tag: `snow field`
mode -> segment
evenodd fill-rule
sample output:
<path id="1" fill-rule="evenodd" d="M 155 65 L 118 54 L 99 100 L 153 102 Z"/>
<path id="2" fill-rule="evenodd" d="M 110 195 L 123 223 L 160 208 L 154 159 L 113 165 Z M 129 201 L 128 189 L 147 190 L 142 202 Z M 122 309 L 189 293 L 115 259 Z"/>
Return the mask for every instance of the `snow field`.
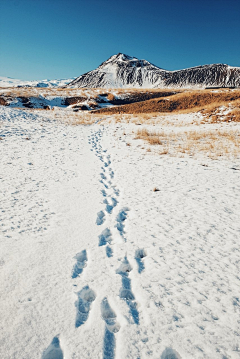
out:
<path id="1" fill-rule="evenodd" d="M 239 300 L 238 295 L 239 279 L 238 275 L 239 233 L 239 177 L 238 166 L 229 162 L 212 162 L 207 167 L 200 164 L 204 162 L 188 159 L 181 159 L 140 154 L 139 148 L 132 142 L 130 147 L 126 145 L 129 139 L 123 139 L 115 144 L 111 140 L 113 131 L 116 130 L 116 137 L 120 138 L 126 129 L 127 125 L 118 125 L 117 130 L 110 128 L 105 143 L 109 142 L 113 158 L 119 164 L 118 181 L 122 184 L 128 205 L 132 210 L 131 226 L 127 232 L 131 239 L 128 251 L 134 252 L 139 248 L 144 248 L 148 255 L 144 258 L 145 270 L 133 282 L 139 292 L 142 302 L 140 307 L 147 323 L 145 347 L 141 349 L 142 357 L 158 357 L 156 353 L 162 353 L 165 347 L 176 348 L 183 358 L 221 358 L 225 356 L 234 358 L 239 356 L 239 343 L 238 339 L 239 329 Z M 138 173 L 138 175 L 129 180 L 129 173 Z M 119 160 L 119 154 L 125 153 L 124 159 Z M 153 192 L 154 187 L 159 188 L 160 192 Z M 122 145 L 125 141 L 125 152 Z"/>
<path id="2" fill-rule="evenodd" d="M 79 126 L 67 126 L 52 119 L 27 112 L 0 107 L 1 121 L 1 164 L 0 168 L 1 224 L 1 307 L 0 356 L 6 359 L 19 358 L 67 359 L 74 358 L 159 358 L 163 359 L 218 358 L 238 358 L 240 350 L 239 295 L 239 239 L 240 187 L 238 163 L 208 161 L 208 168 L 198 160 L 167 157 L 144 153 L 137 145 L 126 146 L 127 140 L 121 135 L 127 128 L 127 124 Z M 160 191 L 154 192 L 156 186 Z"/>

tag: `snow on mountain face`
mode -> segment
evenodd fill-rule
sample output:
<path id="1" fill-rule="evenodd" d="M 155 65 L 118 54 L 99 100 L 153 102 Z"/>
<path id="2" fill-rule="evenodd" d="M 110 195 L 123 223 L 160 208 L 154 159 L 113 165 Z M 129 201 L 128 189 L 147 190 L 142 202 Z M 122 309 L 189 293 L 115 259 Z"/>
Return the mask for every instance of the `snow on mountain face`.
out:
<path id="1" fill-rule="evenodd" d="M 96 69 L 87 73 L 82 75 L 70 83 L 68 86 L 72 87 L 92 87 L 90 88 L 98 87 L 109 88 L 114 87 L 118 88 L 127 87 L 152 87 L 158 81 L 160 73 L 162 72 L 162 70 L 149 62 L 145 60 L 140 60 L 134 57 L 132 57 L 119 53 L 120 54 L 114 55 L 104 62 Z"/>
<path id="2" fill-rule="evenodd" d="M 27 81 L 16 79 L 15 79 L 8 77 L 1 77 L 0 75 L 0 87 L 16 87 L 20 86 L 41 87 L 62 87 L 69 83 L 74 78 L 66 79 L 49 80 L 47 79 L 39 81 L 35 80 L 31 81 Z"/>
<path id="3" fill-rule="evenodd" d="M 208 86 L 217 87 L 236 87 L 240 86 L 240 68 L 230 66 L 223 64 L 217 64 L 200 66 L 176 71 L 170 71 L 164 70 L 156 66 L 145 60 L 140 60 L 134 57 L 119 53 L 120 54 L 114 55 L 104 62 L 96 69 L 82 75 L 77 78 L 68 84 L 69 87 L 87 87 L 94 88 L 98 87 L 107 88 L 120 88 L 124 87 L 147 88 L 164 88 L 168 87 L 173 88 L 179 87 L 186 88 L 199 87 L 199 88 Z"/>

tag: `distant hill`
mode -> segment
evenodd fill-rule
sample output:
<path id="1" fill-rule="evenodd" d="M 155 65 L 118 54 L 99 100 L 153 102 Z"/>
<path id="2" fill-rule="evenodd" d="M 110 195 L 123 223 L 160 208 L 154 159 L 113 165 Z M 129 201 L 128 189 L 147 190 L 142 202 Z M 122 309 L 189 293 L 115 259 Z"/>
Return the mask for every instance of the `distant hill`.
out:
<path id="1" fill-rule="evenodd" d="M 73 78 L 68 79 L 48 80 L 43 80 L 39 81 L 35 80 L 31 81 L 26 81 L 12 78 L 8 77 L 1 77 L 0 75 L 0 87 L 20 87 L 24 86 L 31 87 L 62 87 L 69 83 Z"/>

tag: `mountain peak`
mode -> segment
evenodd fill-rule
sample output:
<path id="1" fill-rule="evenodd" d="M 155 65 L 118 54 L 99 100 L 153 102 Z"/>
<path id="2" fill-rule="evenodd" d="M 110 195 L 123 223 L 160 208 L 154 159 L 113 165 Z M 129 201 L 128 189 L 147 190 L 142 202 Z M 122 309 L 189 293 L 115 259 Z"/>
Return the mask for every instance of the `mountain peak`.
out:
<path id="1" fill-rule="evenodd" d="M 110 63 L 125 62 L 134 61 L 140 61 L 135 57 L 134 57 L 127 55 L 123 53 L 119 53 L 114 55 L 113 55 L 108 59 L 101 64 L 105 64 Z"/>
<path id="2" fill-rule="evenodd" d="M 127 55 L 123 53 L 118 53 L 116 56 L 117 59 L 120 60 L 124 61 L 139 60 L 135 57 L 134 57 Z"/>

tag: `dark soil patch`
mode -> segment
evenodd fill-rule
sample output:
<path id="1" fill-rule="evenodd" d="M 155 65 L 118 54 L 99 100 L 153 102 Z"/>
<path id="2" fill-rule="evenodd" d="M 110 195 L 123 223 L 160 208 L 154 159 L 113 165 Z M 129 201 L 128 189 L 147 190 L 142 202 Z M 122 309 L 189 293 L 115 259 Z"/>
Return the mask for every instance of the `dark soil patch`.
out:
<path id="1" fill-rule="evenodd" d="M 123 96 L 119 99 L 115 98 L 109 98 L 109 102 L 114 105 L 121 105 L 139 102 L 145 101 L 156 98 L 168 97 L 174 95 L 178 93 L 175 91 L 158 91 L 150 92 L 143 91 L 145 92 L 134 92 L 127 94 Z"/>
<path id="2" fill-rule="evenodd" d="M 8 106 L 8 102 L 2 97 L 0 95 L 0 105 L 4 106 Z"/>
<path id="3" fill-rule="evenodd" d="M 66 106 L 73 105 L 84 101 L 88 98 L 84 97 L 78 96 L 80 97 L 67 97 L 64 101 L 64 105 Z"/>

